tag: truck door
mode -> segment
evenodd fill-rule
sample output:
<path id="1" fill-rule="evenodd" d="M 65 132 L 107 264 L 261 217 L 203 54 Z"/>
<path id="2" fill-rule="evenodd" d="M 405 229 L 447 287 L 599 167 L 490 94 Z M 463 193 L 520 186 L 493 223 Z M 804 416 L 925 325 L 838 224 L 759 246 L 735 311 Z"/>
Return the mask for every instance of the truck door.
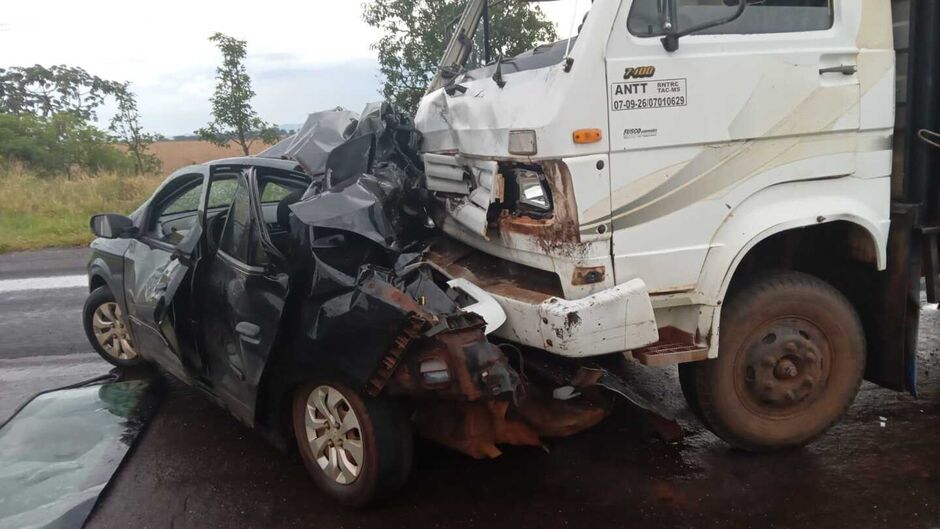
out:
<path id="1" fill-rule="evenodd" d="M 843 176 L 855 172 L 855 143 L 860 120 L 856 38 L 861 3 L 832 0 L 750 0 L 739 18 L 681 38 L 675 51 L 666 51 L 661 41 L 666 16 L 679 31 L 736 14 L 738 2 L 709 0 L 624 0 L 609 39 L 607 53 L 608 101 L 611 149 L 613 248 L 617 278 L 652 271 L 645 279 L 653 292 L 695 284 L 714 232 L 734 205 L 723 199 L 729 190 L 749 185 L 755 191 L 782 181 Z"/>

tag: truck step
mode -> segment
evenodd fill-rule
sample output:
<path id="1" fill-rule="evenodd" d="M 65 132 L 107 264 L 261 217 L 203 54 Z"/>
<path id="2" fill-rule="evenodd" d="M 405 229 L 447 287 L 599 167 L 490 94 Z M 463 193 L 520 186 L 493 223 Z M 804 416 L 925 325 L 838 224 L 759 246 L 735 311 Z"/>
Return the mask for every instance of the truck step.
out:
<path id="1" fill-rule="evenodd" d="M 708 348 L 686 343 L 658 342 L 640 349 L 632 351 L 634 358 L 642 364 L 650 367 L 670 365 L 707 359 Z"/>

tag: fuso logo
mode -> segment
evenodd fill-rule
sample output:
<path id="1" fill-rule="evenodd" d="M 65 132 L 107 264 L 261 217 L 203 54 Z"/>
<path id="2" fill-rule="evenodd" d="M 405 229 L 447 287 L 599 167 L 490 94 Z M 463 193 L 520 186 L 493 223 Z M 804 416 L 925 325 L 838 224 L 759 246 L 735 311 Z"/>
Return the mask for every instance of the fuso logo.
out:
<path id="1" fill-rule="evenodd" d="M 624 75 L 624 79 L 637 78 L 635 79 L 648 78 L 653 77 L 655 73 L 655 66 L 642 66 L 640 67 L 626 67 Z"/>

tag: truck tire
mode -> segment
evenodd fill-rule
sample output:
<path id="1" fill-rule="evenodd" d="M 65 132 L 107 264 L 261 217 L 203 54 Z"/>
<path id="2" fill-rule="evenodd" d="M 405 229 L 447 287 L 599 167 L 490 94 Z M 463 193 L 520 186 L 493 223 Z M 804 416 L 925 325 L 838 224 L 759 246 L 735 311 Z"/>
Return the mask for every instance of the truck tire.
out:
<path id="1" fill-rule="evenodd" d="M 697 366 L 701 363 L 695 362 L 693 363 L 683 363 L 678 365 L 678 377 L 682 393 L 690 409 L 698 420 L 707 426 L 697 395 L 696 384 L 696 374 Z"/>
<path id="2" fill-rule="evenodd" d="M 721 315 L 718 358 L 686 366 L 684 389 L 691 408 L 701 414 L 705 426 L 732 446 L 751 451 L 765 451 L 805 445 L 823 433 L 845 413 L 857 394 L 865 370 L 866 340 L 858 315 L 848 300 L 831 285 L 813 276 L 795 272 L 784 272 L 762 277 L 738 292 L 725 304 Z"/>
<path id="3" fill-rule="evenodd" d="M 399 403 L 386 399 L 363 396 L 346 385 L 335 381 L 314 381 L 302 385 L 293 393 L 292 422 L 298 448 L 304 464 L 316 485 L 335 500 L 347 506 L 360 507 L 389 495 L 403 485 L 410 473 L 413 449 L 412 431 L 408 418 Z"/>

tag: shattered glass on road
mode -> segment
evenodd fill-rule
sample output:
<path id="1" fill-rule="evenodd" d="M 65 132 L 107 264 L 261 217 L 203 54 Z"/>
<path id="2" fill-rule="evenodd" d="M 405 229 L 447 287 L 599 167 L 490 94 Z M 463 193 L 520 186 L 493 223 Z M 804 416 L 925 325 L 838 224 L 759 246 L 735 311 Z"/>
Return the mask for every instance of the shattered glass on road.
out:
<path id="1" fill-rule="evenodd" d="M 156 398 L 150 383 L 144 380 L 132 380 L 50 392 L 39 395 L 0 428 L 0 529 L 48 528 L 65 529 L 82 527 L 101 493 L 155 410 Z"/>

